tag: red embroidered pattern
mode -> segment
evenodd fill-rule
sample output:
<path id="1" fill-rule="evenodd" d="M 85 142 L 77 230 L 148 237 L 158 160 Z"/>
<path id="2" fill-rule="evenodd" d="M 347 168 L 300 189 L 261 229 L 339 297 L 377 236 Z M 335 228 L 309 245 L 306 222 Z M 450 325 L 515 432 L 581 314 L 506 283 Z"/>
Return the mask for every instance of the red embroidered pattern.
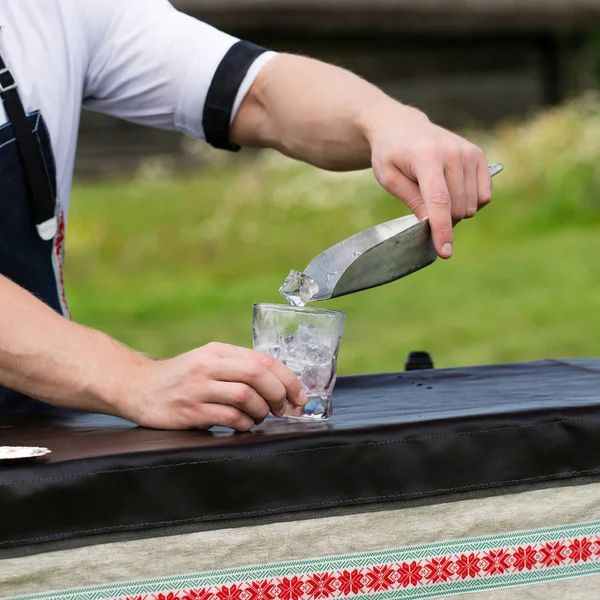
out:
<path id="1" fill-rule="evenodd" d="M 600 537 L 581 537 L 532 544 L 494 549 L 477 552 L 453 554 L 359 568 L 336 569 L 329 571 L 240 582 L 232 584 L 195 589 L 175 590 L 163 593 L 121 597 L 121 600 L 320 600 L 381 592 L 412 587 L 420 587 L 469 579 L 474 580 L 535 570 L 539 571 L 600 560 Z"/>
<path id="2" fill-rule="evenodd" d="M 57 283 L 59 294 L 66 313 L 64 316 L 70 319 L 71 317 L 66 298 L 65 292 L 63 268 L 62 264 L 64 251 L 65 233 L 65 224 L 64 213 L 61 207 L 58 219 L 58 230 L 54 240 L 54 251 L 56 263 L 57 273 L 56 275 L 58 280 Z"/>
<path id="3" fill-rule="evenodd" d="M 460 579 L 474 578 L 479 575 L 481 570 L 480 563 L 480 559 L 477 554 L 471 553 L 467 555 L 463 554 L 457 557 L 456 560 L 457 573 Z"/>

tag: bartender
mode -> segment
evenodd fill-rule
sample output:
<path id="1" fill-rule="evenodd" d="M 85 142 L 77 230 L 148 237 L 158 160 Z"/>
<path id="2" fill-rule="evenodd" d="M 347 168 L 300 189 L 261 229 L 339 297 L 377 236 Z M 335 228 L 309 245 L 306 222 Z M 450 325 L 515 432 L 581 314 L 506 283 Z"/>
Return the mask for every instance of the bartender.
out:
<path id="1" fill-rule="evenodd" d="M 237 151 L 242 147 L 269 148 L 327 170 L 345 171 L 372 168 L 379 183 L 418 216 L 430 218 L 436 251 L 442 259 L 452 257 L 452 223 L 472 216 L 491 200 L 491 181 L 483 151 L 465 139 L 432 123 L 420 110 L 397 102 L 372 85 L 346 70 L 301 56 L 279 54 L 238 39 L 177 11 L 165 0 L 0 0 L 0 339 L 0 413 L 86 411 L 116 415 L 144 426 L 167 429 L 203 429 L 218 425 L 245 432 L 271 414 L 281 414 L 286 401 L 302 406 L 307 399 L 298 380 L 281 362 L 250 349 L 214 342 L 168 360 L 155 360 L 134 351 L 102 333 L 76 324 L 69 317 L 62 276 L 64 239 L 81 107 L 153 127 L 179 131 L 225 151 Z"/>

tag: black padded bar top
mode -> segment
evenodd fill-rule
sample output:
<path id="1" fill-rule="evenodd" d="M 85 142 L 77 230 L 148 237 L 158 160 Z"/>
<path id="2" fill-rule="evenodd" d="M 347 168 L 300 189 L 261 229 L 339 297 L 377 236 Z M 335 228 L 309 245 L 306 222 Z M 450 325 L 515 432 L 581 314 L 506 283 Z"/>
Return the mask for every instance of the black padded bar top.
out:
<path id="1" fill-rule="evenodd" d="M 327 424 L 269 420 L 249 434 L 236 434 L 220 428 L 209 432 L 167 432 L 140 428 L 119 419 L 77 413 L 68 418 L 0 417 L 0 445 L 42 445 L 53 450 L 47 461 L 0 466 L 0 549 L 51 541 L 81 538 L 103 533 L 158 529 L 170 526 L 398 500 L 600 474 L 600 359 L 553 361 L 339 378 L 334 397 L 334 416 Z"/>

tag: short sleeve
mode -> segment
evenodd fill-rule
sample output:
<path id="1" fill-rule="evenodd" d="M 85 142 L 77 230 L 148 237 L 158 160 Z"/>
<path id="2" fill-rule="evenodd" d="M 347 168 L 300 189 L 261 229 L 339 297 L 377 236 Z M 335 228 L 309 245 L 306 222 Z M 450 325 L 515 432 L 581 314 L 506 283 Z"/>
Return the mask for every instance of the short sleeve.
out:
<path id="1" fill-rule="evenodd" d="M 93 0 L 93 4 L 84 1 L 80 4 L 97 7 L 82 13 L 91 43 L 84 93 L 83 107 L 141 124 L 164 129 L 181 131 L 195 138 L 204 139 L 203 114 L 205 102 L 216 71 L 226 55 L 239 39 L 178 11 L 166 0 Z M 263 65 L 271 59 L 274 53 L 264 51 L 249 65 L 235 98 L 231 115 L 232 119 Z"/>

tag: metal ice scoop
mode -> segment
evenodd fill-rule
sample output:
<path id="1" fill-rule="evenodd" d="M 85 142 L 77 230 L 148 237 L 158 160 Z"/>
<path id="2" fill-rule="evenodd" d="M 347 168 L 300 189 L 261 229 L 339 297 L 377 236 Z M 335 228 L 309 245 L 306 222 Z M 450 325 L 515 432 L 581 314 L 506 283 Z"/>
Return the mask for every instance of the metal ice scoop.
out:
<path id="1" fill-rule="evenodd" d="M 280 290 L 289 302 L 300 306 L 308 302 L 325 300 L 376 287 L 399 279 L 417 271 L 433 263 L 437 257 L 432 241 L 431 231 L 428 219 L 419 221 L 413 214 L 379 224 L 352 236 L 331 247 L 316 257 L 302 273 L 292 272 Z M 497 163 L 489 166 L 490 175 L 494 176 L 504 168 Z"/>

